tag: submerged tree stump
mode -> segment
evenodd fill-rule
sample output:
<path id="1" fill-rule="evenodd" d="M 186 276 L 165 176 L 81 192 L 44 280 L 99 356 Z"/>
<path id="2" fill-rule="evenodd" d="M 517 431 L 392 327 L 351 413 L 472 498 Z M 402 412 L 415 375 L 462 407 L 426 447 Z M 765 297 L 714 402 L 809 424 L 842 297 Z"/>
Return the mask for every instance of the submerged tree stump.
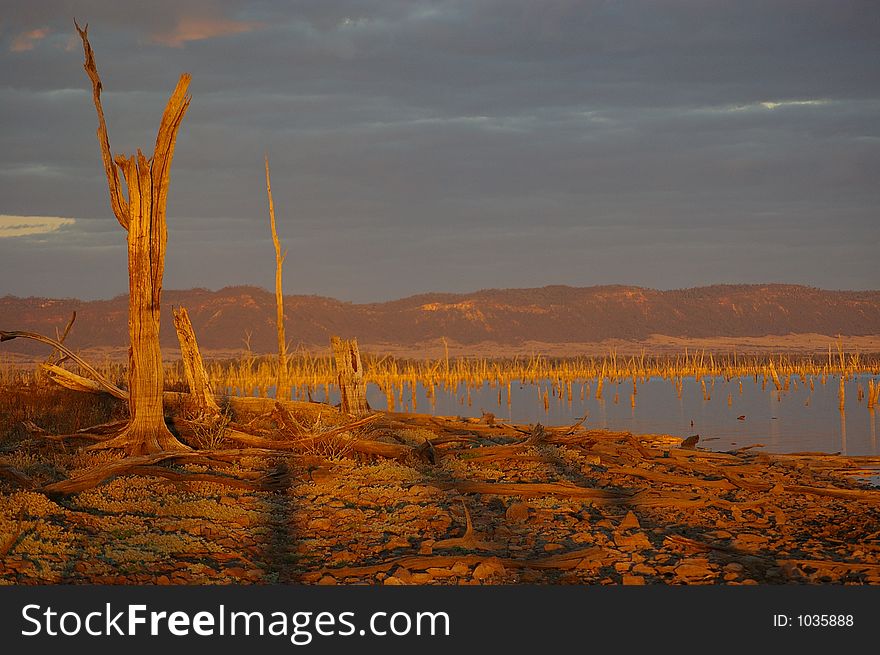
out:
<path id="1" fill-rule="evenodd" d="M 337 370 L 337 378 L 341 400 L 341 411 L 354 416 L 361 416 L 371 412 L 366 399 L 366 388 L 359 351 L 356 339 L 347 340 L 334 336 L 330 339 Z"/>

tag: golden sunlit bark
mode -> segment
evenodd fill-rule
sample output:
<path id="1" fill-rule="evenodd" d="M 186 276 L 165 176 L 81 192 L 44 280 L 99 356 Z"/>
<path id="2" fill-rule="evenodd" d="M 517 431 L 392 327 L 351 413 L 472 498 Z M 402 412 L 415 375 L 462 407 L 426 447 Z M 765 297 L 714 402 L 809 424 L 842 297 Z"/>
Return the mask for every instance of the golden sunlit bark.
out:
<path id="1" fill-rule="evenodd" d="M 286 400 L 290 399 L 291 392 L 288 377 L 287 349 L 284 325 L 284 316 L 282 282 L 282 270 L 287 251 L 282 254 L 276 228 L 274 205 L 271 188 L 268 154 L 265 158 L 266 180 L 271 231 L 275 251 L 276 265 L 275 289 L 276 299 L 276 318 L 278 341 L 278 372 L 276 384 L 276 398 Z"/>
<path id="2" fill-rule="evenodd" d="M 192 410 L 202 417 L 214 417 L 220 415 L 220 409 L 213 394 L 198 346 L 193 328 L 187 310 L 183 307 L 172 309 L 173 319 L 181 350 L 181 357 L 187 382 L 190 390 L 189 401 Z"/>
<path id="3" fill-rule="evenodd" d="M 371 412 L 366 399 L 366 388 L 358 345 L 356 339 L 347 340 L 332 336 L 331 343 L 337 370 L 337 378 L 341 400 L 341 411 L 354 416 L 361 416 Z"/>
<path id="4" fill-rule="evenodd" d="M 149 159 L 139 150 L 131 157 L 120 155 L 112 156 L 100 97 L 102 87 L 87 34 L 88 25 L 81 29 L 77 23 L 76 28 L 82 40 L 85 58 L 84 67 L 92 83 L 93 97 L 99 120 L 98 137 L 107 178 L 112 208 L 120 225 L 127 230 L 129 285 L 129 393 L 130 423 L 120 435 L 98 446 L 120 448 L 133 455 L 189 448 L 174 437 L 165 425 L 163 407 L 163 372 L 159 338 L 160 302 L 167 235 L 165 212 L 171 165 L 178 131 L 191 99 L 186 93 L 191 78 L 187 73 L 182 75 L 166 106 L 158 132 L 153 156 Z M 123 195 L 117 168 L 122 172 L 128 191 L 127 201 Z"/>

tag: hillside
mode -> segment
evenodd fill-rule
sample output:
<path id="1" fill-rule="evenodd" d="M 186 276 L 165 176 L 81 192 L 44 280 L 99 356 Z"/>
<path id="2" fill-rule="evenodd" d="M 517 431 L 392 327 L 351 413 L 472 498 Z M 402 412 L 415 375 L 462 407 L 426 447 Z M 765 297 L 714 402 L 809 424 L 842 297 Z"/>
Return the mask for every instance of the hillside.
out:
<path id="1" fill-rule="evenodd" d="M 579 343 L 613 340 L 642 341 L 658 334 L 677 338 L 754 337 L 808 333 L 851 336 L 880 334 L 880 291 L 831 291 L 795 285 L 721 285 L 699 288 L 665 291 L 623 286 L 576 287 L 556 286 L 528 289 L 484 290 L 467 294 L 425 294 L 384 303 L 354 304 L 323 297 L 296 295 L 286 297 L 287 333 L 294 346 L 323 347 L 332 334 L 360 339 L 361 343 L 412 346 L 445 339 L 464 346 L 490 342 L 503 346 L 517 346 L 526 342 Z M 203 350 L 241 350 L 248 340 L 253 352 L 272 352 L 275 348 L 274 295 L 257 287 L 228 287 L 215 292 L 203 289 L 165 291 L 161 335 L 163 347 L 176 347 L 169 308 L 181 304 L 188 309 Z M 62 330 L 74 309 L 79 317 L 67 343 L 76 348 L 119 348 L 127 346 L 127 296 L 98 301 L 94 300 L 0 297 L 0 329 L 31 330 L 53 335 Z M 18 340 L 3 345 L 5 352 L 42 352 L 46 347 Z"/>

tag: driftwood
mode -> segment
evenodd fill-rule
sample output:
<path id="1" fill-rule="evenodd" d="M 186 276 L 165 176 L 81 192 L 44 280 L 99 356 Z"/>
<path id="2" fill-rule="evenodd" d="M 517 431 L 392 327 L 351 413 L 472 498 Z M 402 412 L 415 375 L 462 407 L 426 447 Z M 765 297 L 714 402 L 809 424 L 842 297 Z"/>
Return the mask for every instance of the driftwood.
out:
<path id="1" fill-rule="evenodd" d="M 632 498 L 633 493 L 577 486 L 571 483 L 498 483 L 464 480 L 459 480 L 448 483 L 434 483 L 438 488 L 457 491 L 461 493 L 470 493 L 489 494 L 503 496 L 536 497 L 548 495 L 573 498 L 581 498 L 601 500 L 622 500 Z"/>
<path id="2" fill-rule="evenodd" d="M 44 343 L 51 346 L 73 360 L 87 372 L 94 377 L 95 381 L 106 391 L 117 398 L 128 399 L 128 394 L 104 378 L 87 362 L 58 341 L 37 333 L 26 331 L 0 331 L 0 342 L 20 338 L 25 338 Z M 50 365 L 45 365 L 51 373 L 57 367 Z M 72 378 L 84 379 L 71 373 Z"/>
<path id="3" fill-rule="evenodd" d="M 527 559 L 488 557 L 484 555 L 451 555 L 405 556 L 391 559 L 378 564 L 355 567 L 325 568 L 321 572 L 338 578 L 366 576 L 388 571 L 396 567 L 412 570 L 423 570 L 450 567 L 460 562 L 470 566 L 494 560 L 506 568 L 543 570 L 550 569 L 559 569 L 563 570 L 575 568 L 584 561 L 601 565 L 609 559 L 605 551 L 600 547 L 592 547 L 541 558 Z"/>
<path id="4" fill-rule="evenodd" d="M 135 471 L 154 470 L 144 468 L 166 461 L 176 461 L 202 463 L 213 459 L 226 460 L 237 460 L 245 456 L 285 456 L 289 453 L 272 449 L 254 448 L 245 449 L 164 452 L 145 455 L 131 456 L 90 468 L 68 479 L 44 486 L 40 490 L 48 494 L 73 494 L 95 487 L 115 477 Z"/>
<path id="5" fill-rule="evenodd" d="M 30 477 L 12 466 L 0 464 L 0 477 L 7 479 L 22 487 L 29 488 L 33 486 L 33 482 Z"/>
<path id="6" fill-rule="evenodd" d="M 462 537 L 452 538 L 436 541 L 432 546 L 433 550 L 456 548 L 460 548 L 466 550 L 483 550 L 492 551 L 498 548 L 498 544 L 482 540 L 475 533 L 470 513 L 466 505 L 462 504 L 465 513 L 466 525 L 465 533 Z"/>
<path id="7" fill-rule="evenodd" d="M 674 475 L 643 468 L 617 466 L 613 466 L 606 469 L 610 472 L 628 476 L 637 477 L 664 484 L 696 486 L 707 487 L 722 489 L 732 489 L 736 487 L 733 483 L 726 479 L 716 480 L 711 480 L 692 476 Z"/>

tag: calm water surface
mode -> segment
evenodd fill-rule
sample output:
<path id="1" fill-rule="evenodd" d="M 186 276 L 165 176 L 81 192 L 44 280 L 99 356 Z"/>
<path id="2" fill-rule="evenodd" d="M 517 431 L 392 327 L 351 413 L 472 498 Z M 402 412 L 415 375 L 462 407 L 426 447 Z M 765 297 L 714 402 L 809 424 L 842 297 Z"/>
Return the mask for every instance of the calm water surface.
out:
<path id="1" fill-rule="evenodd" d="M 705 400 L 700 382 L 684 378 L 680 399 L 672 382 L 656 377 L 638 385 L 635 408 L 631 404 L 632 382 L 604 383 L 603 399 L 596 399 L 596 381 L 573 383 L 571 399 L 553 397 L 550 381 L 537 384 L 512 384 L 509 406 L 506 387 L 502 387 L 500 406 L 498 388 L 486 384 L 470 391 L 470 405 L 464 385 L 451 392 L 437 387 L 435 403 L 431 403 L 421 384 L 417 385 L 415 409 L 410 386 L 404 386 L 403 402 L 396 410 L 466 417 L 480 417 L 483 410 L 494 413 L 499 420 L 521 424 L 568 425 L 587 415 L 585 427 L 688 437 L 699 433 L 701 446 L 717 450 L 727 450 L 760 443 L 767 452 L 820 451 L 859 455 L 879 455 L 876 412 L 867 410 L 866 401 L 857 399 L 859 383 L 866 392 L 868 375 L 856 377 L 846 383 L 846 412 L 838 410 L 838 378 L 829 377 L 824 385 L 815 377 L 813 390 L 798 379 L 787 391 L 777 392 L 769 380 L 766 389 L 752 378 L 739 380 L 705 379 L 709 398 Z M 375 385 L 368 385 L 369 405 L 376 409 L 387 409 L 386 397 Z M 329 402 L 338 403 L 338 394 L 331 389 Z M 542 394 L 547 391 L 550 406 L 545 410 Z"/>

